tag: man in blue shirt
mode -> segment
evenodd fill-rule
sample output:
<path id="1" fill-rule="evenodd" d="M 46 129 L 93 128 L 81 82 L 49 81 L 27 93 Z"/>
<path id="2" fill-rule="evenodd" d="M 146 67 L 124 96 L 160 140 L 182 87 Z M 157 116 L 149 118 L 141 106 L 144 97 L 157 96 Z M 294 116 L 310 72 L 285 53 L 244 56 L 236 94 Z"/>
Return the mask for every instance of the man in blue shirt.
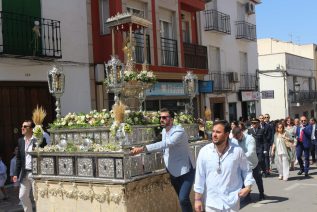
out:
<path id="1" fill-rule="evenodd" d="M 238 145 L 231 143 L 229 139 L 230 125 L 227 121 L 222 120 L 214 122 L 212 137 L 212 143 L 205 146 L 200 150 L 197 160 L 196 167 L 196 172 L 194 188 L 195 194 L 195 211 L 198 212 L 203 211 L 203 195 L 205 195 L 205 211 L 238 211 L 240 207 L 240 198 L 245 196 L 251 191 L 251 187 L 254 181 L 250 167 L 244 152 Z M 245 184 L 245 188 L 241 187 Z"/>
<path id="2" fill-rule="evenodd" d="M 182 127 L 173 125 L 174 113 L 166 108 L 162 108 L 160 112 L 160 123 L 164 128 L 162 132 L 162 141 L 152 144 L 147 145 L 142 147 L 136 147 L 131 150 L 131 154 L 137 154 L 143 152 L 154 152 L 163 151 L 164 161 L 167 170 L 170 175 L 171 182 L 178 196 L 180 205 L 183 212 L 191 212 L 193 211 L 189 196 L 190 194 L 195 175 L 195 165 L 193 157 L 190 150 L 188 141 L 188 137 L 186 133 Z"/>
<path id="3" fill-rule="evenodd" d="M 252 173 L 257 185 L 260 195 L 259 194 L 259 199 L 260 201 L 264 199 L 265 199 L 263 183 L 262 176 L 260 170 L 259 164 L 258 163 L 258 159 L 256 151 L 256 144 L 254 139 L 253 136 L 246 134 L 243 133 L 241 129 L 237 127 L 232 130 L 233 137 L 232 139 L 232 143 L 234 143 L 240 146 L 243 150 L 246 156 L 249 163 L 251 170 L 252 168 Z M 248 198 L 250 198 L 250 195 L 248 195 Z"/>

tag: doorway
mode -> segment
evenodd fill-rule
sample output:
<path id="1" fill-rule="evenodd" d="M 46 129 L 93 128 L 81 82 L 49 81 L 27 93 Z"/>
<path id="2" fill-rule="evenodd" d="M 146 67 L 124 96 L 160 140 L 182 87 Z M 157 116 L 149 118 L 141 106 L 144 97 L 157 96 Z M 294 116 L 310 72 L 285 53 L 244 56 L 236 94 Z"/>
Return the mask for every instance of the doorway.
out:
<path id="1" fill-rule="evenodd" d="M 210 98 L 210 107 L 212 111 L 212 118 L 213 120 L 217 118 L 217 119 L 224 120 L 225 118 L 225 97 L 213 97 L 215 98 Z"/>
<path id="2" fill-rule="evenodd" d="M 9 167 L 10 161 L 13 155 L 13 151 L 17 143 L 19 137 L 21 137 L 21 125 L 23 121 L 27 119 L 30 120 L 32 119 L 32 114 L 37 105 L 41 106 L 45 109 L 47 114 L 44 120 L 43 126 L 47 127 L 46 126 L 53 121 L 56 116 L 54 109 L 55 101 L 49 92 L 47 82 L 0 82 L 0 150 L 0 154 L 7 167 Z"/>

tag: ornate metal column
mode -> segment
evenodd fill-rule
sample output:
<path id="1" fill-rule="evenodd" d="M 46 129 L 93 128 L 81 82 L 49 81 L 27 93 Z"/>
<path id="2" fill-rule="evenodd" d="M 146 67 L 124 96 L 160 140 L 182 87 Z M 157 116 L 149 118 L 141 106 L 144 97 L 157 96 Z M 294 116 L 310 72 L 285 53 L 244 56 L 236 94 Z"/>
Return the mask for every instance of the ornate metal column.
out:
<path id="1" fill-rule="evenodd" d="M 58 119 L 60 119 L 61 115 L 61 110 L 60 99 L 64 92 L 65 84 L 65 76 L 63 72 L 63 70 L 61 66 L 55 64 L 48 72 L 48 81 L 49 91 L 56 99 L 56 104 L 55 102 L 56 110 L 55 108 L 57 120 Z"/>
<path id="2" fill-rule="evenodd" d="M 192 71 L 187 71 L 187 75 L 183 77 L 184 94 L 188 96 L 190 100 L 189 111 L 192 116 L 193 114 L 193 99 L 195 96 L 197 92 L 198 79 L 197 76 L 192 73 Z"/>

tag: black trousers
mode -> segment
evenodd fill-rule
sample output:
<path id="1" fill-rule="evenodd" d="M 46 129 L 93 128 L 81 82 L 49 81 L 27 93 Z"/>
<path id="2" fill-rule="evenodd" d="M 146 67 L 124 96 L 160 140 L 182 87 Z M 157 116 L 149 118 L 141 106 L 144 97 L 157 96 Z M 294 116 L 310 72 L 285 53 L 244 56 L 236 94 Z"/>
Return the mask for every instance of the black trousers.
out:
<path id="1" fill-rule="evenodd" d="M 264 193 L 264 189 L 262 177 L 261 172 L 259 165 L 259 163 L 252 171 L 253 176 L 255 180 L 260 194 L 263 194 Z"/>

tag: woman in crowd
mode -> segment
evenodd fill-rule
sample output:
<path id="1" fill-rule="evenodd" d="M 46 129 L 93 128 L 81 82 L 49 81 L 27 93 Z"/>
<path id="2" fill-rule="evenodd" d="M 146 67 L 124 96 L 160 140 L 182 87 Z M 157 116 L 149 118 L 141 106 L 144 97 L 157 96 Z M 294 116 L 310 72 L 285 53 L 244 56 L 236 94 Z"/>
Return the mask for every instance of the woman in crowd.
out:
<path id="1" fill-rule="evenodd" d="M 290 139 L 292 139 L 293 140 L 292 145 L 289 152 L 290 154 L 290 166 L 291 166 L 290 170 L 294 171 L 295 169 L 294 165 L 296 158 L 296 145 L 297 141 L 296 136 L 296 126 L 294 126 L 294 123 L 292 118 L 290 117 L 286 117 L 284 122 L 285 130 L 288 134 Z"/>
<path id="2" fill-rule="evenodd" d="M 290 167 L 289 159 L 290 161 L 289 151 L 287 150 L 286 141 L 287 143 L 290 139 L 287 134 L 285 130 L 283 122 L 279 122 L 276 126 L 274 138 L 274 142 L 272 146 L 272 150 L 271 154 L 275 156 L 276 164 L 278 171 L 279 175 L 279 179 L 282 180 L 287 181 L 289 176 L 289 165 Z"/>
<path id="3" fill-rule="evenodd" d="M 233 129 L 237 127 L 239 127 L 239 125 L 237 121 L 232 121 L 231 124 L 231 130 L 229 136 L 230 139 L 233 137 L 232 132 Z"/>

